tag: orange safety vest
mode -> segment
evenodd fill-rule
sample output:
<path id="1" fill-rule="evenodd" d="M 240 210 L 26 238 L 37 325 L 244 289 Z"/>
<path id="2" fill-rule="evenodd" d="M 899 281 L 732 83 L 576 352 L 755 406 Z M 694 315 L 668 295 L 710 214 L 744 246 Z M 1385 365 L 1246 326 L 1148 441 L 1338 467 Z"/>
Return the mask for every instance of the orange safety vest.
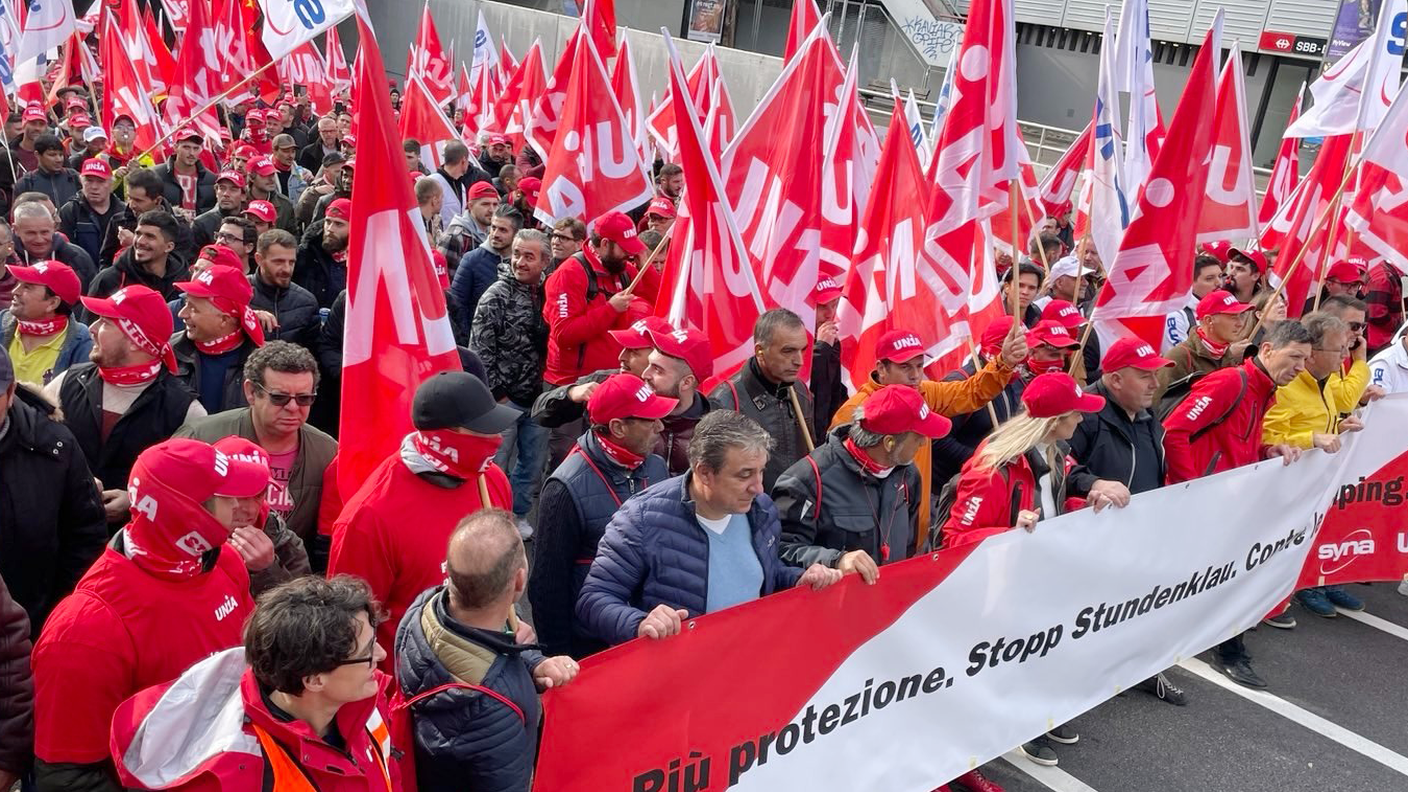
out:
<path id="1" fill-rule="evenodd" d="M 266 792 L 318 792 L 304 770 L 294 761 L 289 752 L 263 729 L 257 725 L 252 727 L 262 747 L 265 759 L 271 770 L 273 778 L 272 788 Z M 385 742 L 377 732 L 387 733 L 384 724 L 379 724 L 376 731 L 368 730 L 373 739 L 374 747 L 373 753 L 386 785 L 387 792 L 394 792 L 383 751 Z"/>

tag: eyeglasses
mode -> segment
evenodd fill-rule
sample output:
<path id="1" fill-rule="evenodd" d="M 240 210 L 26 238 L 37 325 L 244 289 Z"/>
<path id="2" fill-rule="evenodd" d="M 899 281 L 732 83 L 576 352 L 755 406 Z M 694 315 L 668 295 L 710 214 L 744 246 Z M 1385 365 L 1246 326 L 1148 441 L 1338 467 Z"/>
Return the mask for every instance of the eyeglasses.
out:
<path id="1" fill-rule="evenodd" d="M 374 649 L 373 652 L 365 657 L 353 658 L 345 660 L 339 661 L 334 666 L 340 668 L 340 667 L 352 665 L 365 664 L 370 668 L 374 665 Z"/>
<path id="2" fill-rule="evenodd" d="M 236 235 L 222 232 L 217 234 L 215 238 L 217 242 L 224 244 L 233 243 L 239 243 L 243 244 L 244 240 L 243 235 Z"/>
<path id="3" fill-rule="evenodd" d="M 553 233 L 550 238 L 555 241 L 566 242 L 573 242 L 578 241 L 572 236 L 567 234 Z"/>
<path id="4" fill-rule="evenodd" d="M 1363 332 L 1367 326 L 1365 322 L 1346 322 L 1350 330 L 1356 333 Z"/>
<path id="5" fill-rule="evenodd" d="M 296 402 L 299 407 L 306 407 L 312 405 L 317 395 L 316 391 L 311 393 L 295 394 L 283 393 L 269 390 L 260 384 L 254 382 L 254 387 L 265 394 L 272 404 L 279 407 L 286 406 L 291 400 Z"/>

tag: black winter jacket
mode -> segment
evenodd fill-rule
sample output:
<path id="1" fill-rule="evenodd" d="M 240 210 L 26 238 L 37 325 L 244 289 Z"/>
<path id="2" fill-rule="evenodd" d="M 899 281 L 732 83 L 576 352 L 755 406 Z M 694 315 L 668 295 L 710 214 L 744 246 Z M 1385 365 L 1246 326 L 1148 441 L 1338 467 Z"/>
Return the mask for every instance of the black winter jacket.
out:
<path id="1" fill-rule="evenodd" d="M 310 412 L 310 423 L 334 438 L 338 436 L 339 428 L 343 346 L 347 293 L 345 289 L 337 295 L 329 312 L 322 324 L 314 351 L 319 363 L 321 378 L 319 389 L 319 396 Z"/>
<path id="2" fill-rule="evenodd" d="M 297 253 L 293 281 L 313 294 L 320 307 L 329 307 L 342 291 L 347 288 L 347 266 L 345 261 L 339 262 L 334 259 L 333 255 L 324 249 L 322 241 L 323 223 L 319 220 L 310 224 L 302 237 Z"/>
<path id="3" fill-rule="evenodd" d="M 815 562 L 834 568 L 845 553 L 864 549 L 879 565 L 912 557 L 920 503 L 921 477 L 913 464 L 895 467 L 883 480 L 865 472 L 843 444 L 853 425 L 838 425 L 827 437 L 826 443 L 786 470 L 771 491 L 782 521 L 781 554 L 783 562 L 804 568 Z"/>
<path id="4" fill-rule="evenodd" d="M 15 195 L 33 191 L 48 195 L 56 207 L 62 206 L 81 192 L 81 186 L 77 172 L 69 168 L 65 167 L 54 173 L 48 173 L 42 170 L 34 170 L 22 176 L 15 184 Z"/>
<path id="5" fill-rule="evenodd" d="M 281 340 L 297 344 L 315 352 L 321 325 L 320 306 L 311 292 L 295 283 L 283 287 L 267 284 L 257 273 L 248 277 L 254 290 L 250 308 L 271 312 L 280 324 L 274 333 L 266 335 L 266 340 Z"/>
<path id="6" fill-rule="evenodd" d="M 108 535 L 104 511 L 88 465 L 72 432 L 56 420 L 57 408 L 34 391 L 20 385 L 7 413 L 8 424 L 0 438 L 0 548 L 0 573 L 12 597 L 24 608 L 36 636 L 52 608 L 68 594 L 102 551 Z"/>
<path id="7" fill-rule="evenodd" d="M 96 273 L 102 246 L 109 225 L 122 209 L 122 204 L 114 198 L 110 199 L 108 210 L 105 214 L 99 214 L 83 196 L 79 194 L 66 203 L 59 206 L 59 228 L 69 241 L 83 250 L 95 264 L 94 271 Z"/>
<path id="8" fill-rule="evenodd" d="M 764 471 L 763 486 L 770 491 L 779 476 L 789 467 L 808 453 L 804 435 L 789 397 L 788 390 L 795 390 L 802 410 L 802 419 L 807 424 L 814 439 L 818 438 L 811 393 L 800 380 L 790 385 L 774 385 L 764 377 L 754 357 L 750 358 L 740 371 L 728 380 L 716 387 L 709 395 L 710 401 L 718 408 L 738 411 L 756 421 L 773 437 L 775 444 Z"/>
<path id="9" fill-rule="evenodd" d="M 217 206 L 196 216 L 191 225 L 192 243 L 197 252 L 204 247 L 213 243 L 221 225 L 227 217 L 239 216 L 239 210 L 226 214 Z"/>
<path id="10" fill-rule="evenodd" d="M 994 429 L 992 414 L 985 406 L 979 410 L 952 417 L 952 429 L 946 436 L 933 441 L 932 451 L 933 467 L 931 492 L 936 496 L 948 481 L 960 472 L 964 463 L 975 453 L 977 447 Z M 1021 395 L 1025 388 L 1025 378 L 1014 373 L 1006 387 L 990 402 L 1000 424 L 1022 410 Z M 971 360 L 961 368 L 946 374 L 942 381 L 960 381 L 973 377 L 975 369 Z M 947 518 L 939 514 L 939 523 Z"/>
<path id="11" fill-rule="evenodd" d="M 523 284 L 512 273 L 504 270 L 482 295 L 474 313 L 469 346 L 485 365 L 489 386 L 496 399 L 507 397 L 516 404 L 527 407 L 532 405 L 542 389 L 549 326 L 543 318 L 544 292 L 541 284 Z"/>
<path id="12" fill-rule="evenodd" d="M 828 426 L 836 412 L 847 400 L 848 394 L 842 379 L 841 346 L 843 342 L 839 339 L 834 343 L 816 342 L 813 347 L 810 386 L 815 401 L 814 406 L 815 424 L 823 429 Z"/>
<path id="13" fill-rule="evenodd" d="M 32 761 L 33 735 L 33 685 L 30 667 L 31 641 L 31 627 L 23 609 L 11 596 L 0 579 L 0 769 L 23 776 Z"/>
<path id="14" fill-rule="evenodd" d="M 146 286 L 160 293 L 167 302 L 182 298 L 183 294 L 174 284 L 178 282 L 189 280 L 189 272 L 183 259 L 168 254 L 165 274 L 159 277 L 152 274 L 135 261 L 133 249 L 128 248 L 117 258 L 112 267 L 103 269 L 88 287 L 87 295 L 97 297 L 107 297 L 123 287 L 136 284 Z"/>
<path id="15" fill-rule="evenodd" d="M 258 346 L 246 336 L 236 352 L 235 361 L 226 371 L 221 403 L 217 405 L 205 405 L 208 413 L 216 413 L 248 406 L 243 389 L 243 370 L 246 359 Z M 170 343 L 177 362 L 176 378 L 193 394 L 201 393 L 199 351 L 185 331 L 179 331 L 172 336 Z"/>
<path id="16" fill-rule="evenodd" d="M 137 223 L 137 215 L 125 204 L 120 204 L 120 208 L 109 223 L 103 240 L 97 262 L 100 268 L 111 266 L 122 249 L 118 234 L 119 230 L 134 231 Z M 177 236 L 172 255 L 178 257 L 184 262 L 191 262 L 198 251 L 190 224 L 173 214 L 177 227 Z M 163 203 L 160 208 L 170 213 L 169 205 Z"/>
<path id="17" fill-rule="evenodd" d="M 1071 475 L 1078 488 L 1087 491 L 1096 479 L 1118 481 L 1126 485 L 1133 495 L 1163 486 L 1166 470 L 1163 442 L 1165 433 L 1160 420 L 1148 410 L 1141 410 L 1132 421 L 1125 410 L 1114 402 L 1102 381 L 1087 390 L 1106 399 L 1106 404 L 1100 411 L 1086 414 L 1069 442 L 1071 455 L 1082 465 L 1082 469 Z"/>
<path id="18" fill-rule="evenodd" d="M 215 206 L 215 191 L 216 175 L 205 168 L 205 166 L 198 161 L 195 165 L 197 180 L 195 214 L 201 214 Z M 183 192 L 174 172 L 172 160 L 153 167 L 154 173 L 162 179 L 163 196 L 167 204 L 172 207 L 182 207 Z"/>
<path id="19" fill-rule="evenodd" d="M 416 702 L 411 708 L 418 789 L 422 792 L 457 792 L 468 789 L 478 792 L 529 792 L 536 757 L 541 708 L 531 671 L 545 658 L 535 646 L 515 644 L 511 635 L 467 626 L 454 621 L 448 614 L 445 586 L 424 591 L 408 610 L 397 631 L 395 646 L 397 684 L 407 698 L 446 684 L 467 683 L 492 691 L 496 695 L 463 687 L 445 690 Z"/>

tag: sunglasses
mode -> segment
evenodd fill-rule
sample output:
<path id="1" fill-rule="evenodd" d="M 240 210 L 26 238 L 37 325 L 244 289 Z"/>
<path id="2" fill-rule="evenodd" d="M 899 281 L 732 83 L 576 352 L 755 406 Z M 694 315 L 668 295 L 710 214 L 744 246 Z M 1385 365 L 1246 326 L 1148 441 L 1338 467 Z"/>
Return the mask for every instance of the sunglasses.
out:
<path id="1" fill-rule="evenodd" d="M 1363 332 L 1366 328 L 1366 323 L 1362 322 L 1346 322 L 1350 330 L 1356 333 Z"/>
<path id="2" fill-rule="evenodd" d="M 317 395 L 316 391 L 312 393 L 296 394 L 291 394 L 268 390 L 262 385 L 254 382 L 254 387 L 265 394 L 272 404 L 279 407 L 285 406 L 291 401 L 295 401 L 299 407 L 306 407 L 312 405 Z"/>

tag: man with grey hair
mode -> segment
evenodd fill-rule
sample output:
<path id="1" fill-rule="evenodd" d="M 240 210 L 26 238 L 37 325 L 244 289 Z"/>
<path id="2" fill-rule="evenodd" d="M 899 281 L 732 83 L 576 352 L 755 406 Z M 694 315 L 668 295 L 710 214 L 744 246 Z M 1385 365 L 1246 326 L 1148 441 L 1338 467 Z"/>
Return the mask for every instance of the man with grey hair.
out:
<path id="1" fill-rule="evenodd" d="M 807 454 L 817 434 L 811 392 L 798 379 L 804 360 L 809 353 L 809 339 L 806 326 L 798 315 L 784 308 L 776 308 L 763 313 L 756 322 L 753 333 L 755 354 L 733 377 L 717 386 L 708 396 L 717 409 L 737 410 L 758 422 L 773 438 L 775 445 L 763 475 L 763 488 L 769 491 L 782 472 Z"/>
<path id="2" fill-rule="evenodd" d="M 418 206 L 427 235 L 427 239 L 431 244 L 435 244 L 443 228 L 443 222 L 441 212 L 443 206 L 445 192 L 439 180 L 429 176 L 424 176 L 417 179 L 414 184 L 414 191 Z"/>
<path id="3" fill-rule="evenodd" d="M 804 570 L 784 562 L 777 550 L 781 528 L 777 508 L 765 493 L 763 478 L 773 440 L 757 422 L 733 410 L 714 410 L 699 421 L 689 447 L 690 471 L 649 487 L 626 502 L 609 522 L 577 602 L 576 615 L 585 633 L 613 646 L 638 637 L 660 639 L 679 633 L 684 621 L 801 584 L 819 589 L 839 581 L 841 572 L 816 562 Z"/>
<path id="4" fill-rule="evenodd" d="M 81 248 L 60 236 L 56 236 L 57 222 L 54 210 L 44 204 L 31 202 L 15 206 L 13 213 L 13 234 L 16 242 L 15 251 L 21 259 L 31 263 L 48 260 L 56 260 L 71 267 L 78 276 L 86 292 L 98 270 L 91 257 Z"/>

